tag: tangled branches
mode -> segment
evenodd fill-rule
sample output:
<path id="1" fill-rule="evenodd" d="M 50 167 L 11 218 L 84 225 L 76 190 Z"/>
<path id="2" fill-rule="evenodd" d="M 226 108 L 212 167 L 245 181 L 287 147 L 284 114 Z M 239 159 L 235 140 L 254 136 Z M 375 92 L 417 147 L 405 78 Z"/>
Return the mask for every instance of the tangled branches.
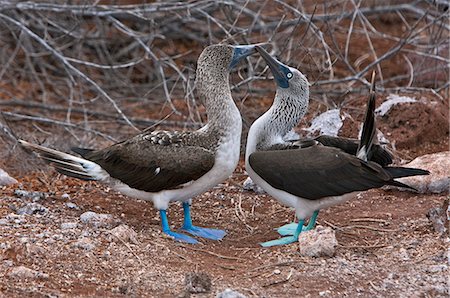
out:
<path id="1" fill-rule="evenodd" d="M 217 42 L 238 43 L 269 42 L 273 44 L 272 52 L 308 75 L 314 96 L 332 105 L 340 104 L 348 93 L 367 92 L 369 73 L 376 68 L 378 75 L 378 91 L 417 91 L 430 92 L 441 99 L 449 97 L 449 13 L 446 1 L 373 1 L 339 0 L 309 5 L 302 2 L 274 0 L 258 1 L 201 0 L 186 2 L 165 1 L 148 4 L 100 5 L 95 1 L 74 1 L 47 3 L 0 1 L 0 94 L 2 110 L 10 111 L 4 116 L 10 119 L 25 119 L 57 124 L 65 123 L 68 129 L 83 129 L 89 132 L 97 132 L 95 119 L 112 119 L 136 129 L 151 124 L 162 124 L 146 117 L 134 117 L 137 104 L 161 110 L 168 106 L 176 122 L 162 121 L 164 125 L 191 126 L 203 121 L 193 93 L 193 77 L 196 58 L 204 46 Z M 267 93 L 271 85 L 257 84 L 267 73 L 263 62 L 254 56 L 245 65 L 246 77 L 232 87 L 236 91 L 250 90 L 255 95 Z M 16 107 L 26 108 L 28 104 L 32 112 L 20 113 Z M 189 108 L 180 110 L 184 105 Z"/>

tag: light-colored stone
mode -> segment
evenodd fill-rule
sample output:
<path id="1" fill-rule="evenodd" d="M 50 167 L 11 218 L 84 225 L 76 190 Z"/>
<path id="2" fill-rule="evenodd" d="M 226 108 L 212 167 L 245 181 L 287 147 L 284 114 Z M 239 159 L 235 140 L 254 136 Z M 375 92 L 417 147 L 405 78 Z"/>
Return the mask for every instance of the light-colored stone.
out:
<path id="1" fill-rule="evenodd" d="M 104 227 L 111 227 L 114 223 L 115 222 L 112 216 L 108 214 L 103 214 L 97 213 L 90 211 L 89 211 L 80 215 L 80 219 L 82 223 L 90 225 L 97 228 Z"/>
<path id="2" fill-rule="evenodd" d="M 2 169 L 0 169 L 0 186 L 5 186 L 17 183 L 19 182 L 14 178 L 10 176 L 9 175 L 9 174 Z"/>
<path id="3" fill-rule="evenodd" d="M 74 209 L 78 210 L 79 208 L 76 204 L 71 202 L 67 202 L 66 205 L 69 209 Z"/>
<path id="4" fill-rule="evenodd" d="M 430 175 L 408 177 L 397 179 L 401 182 L 413 187 L 421 193 L 431 192 L 432 193 L 448 193 L 450 188 L 450 151 L 429 154 L 418 157 L 408 164 L 402 165 L 405 167 L 418 168 L 430 171 Z"/>
<path id="5" fill-rule="evenodd" d="M 188 272 L 185 276 L 185 288 L 186 292 L 191 293 L 209 293 L 211 290 L 212 285 L 210 276 L 208 274 L 201 272 Z"/>
<path id="6" fill-rule="evenodd" d="M 316 228 L 310 231 L 302 232 L 299 237 L 299 251 L 302 256 L 317 257 L 326 256 L 330 257 L 334 255 L 336 250 L 337 241 L 334 230 L 320 226 L 317 226 Z"/>
<path id="7" fill-rule="evenodd" d="M 62 231 L 63 230 L 76 229 L 78 224 L 75 222 L 64 222 L 66 223 L 61 223 L 60 227 Z"/>
<path id="8" fill-rule="evenodd" d="M 375 110 L 375 114 L 382 116 L 389 112 L 389 111 L 393 106 L 405 103 L 413 103 L 418 101 L 414 98 L 409 97 L 405 96 L 401 96 L 394 94 L 390 94 L 382 104 Z"/>
<path id="9" fill-rule="evenodd" d="M 8 275 L 15 278 L 22 279 L 32 279 L 39 278 L 46 279 L 49 277 L 48 274 L 42 273 L 31 269 L 24 266 L 17 266 L 19 267 L 15 267 L 10 270 Z"/>
<path id="10" fill-rule="evenodd" d="M 227 288 L 222 292 L 217 294 L 216 297 L 217 298 L 246 298 L 246 296 L 242 294 L 237 291 Z"/>
<path id="11" fill-rule="evenodd" d="M 17 210 L 17 214 L 22 215 L 23 215 L 44 214 L 48 212 L 48 208 L 47 208 L 40 204 L 33 202 L 34 203 L 29 203 Z"/>
<path id="12" fill-rule="evenodd" d="M 339 131 L 343 125 L 343 117 L 341 116 L 340 109 L 333 109 L 325 112 L 319 115 L 313 119 L 310 127 L 305 129 L 307 131 L 312 134 L 318 131 L 320 135 L 337 136 Z"/>
<path id="13" fill-rule="evenodd" d="M 138 236 L 136 232 L 131 228 L 127 225 L 123 224 L 118 226 L 111 230 L 110 231 L 110 241 L 116 241 L 129 242 L 135 244 L 139 244 L 137 237 Z"/>
<path id="14" fill-rule="evenodd" d="M 95 244 L 91 239 L 84 237 L 81 238 L 72 244 L 73 247 L 83 249 L 89 251 L 95 248 L 96 245 Z"/>
<path id="15" fill-rule="evenodd" d="M 34 202 L 38 201 L 45 198 L 47 194 L 42 192 L 33 191 L 29 191 L 18 189 L 17 188 L 14 192 L 14 195 L 19 198 L 31 199 Z"/>
<path id="16" fill-rule="evenodd" d="M 260 187 L 260 186 L 253 182 L 251 178 L 249 176 L 243 183 L 243 189 L 249 191 L 253 191 L 258 194 L 261 194 L 265 193 L 264 189 Z"/>

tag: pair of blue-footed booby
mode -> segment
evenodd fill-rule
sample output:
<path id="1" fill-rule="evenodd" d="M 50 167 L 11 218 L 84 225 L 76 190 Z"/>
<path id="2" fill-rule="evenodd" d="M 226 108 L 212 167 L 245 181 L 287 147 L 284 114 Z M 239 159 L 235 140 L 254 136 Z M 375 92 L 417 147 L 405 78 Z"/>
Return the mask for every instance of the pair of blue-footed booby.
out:
<path id="1" fill-rule="evenodd" d="M 309 101 L 309 84 L 305 76 L 298 70 L 283 64 L 271 56 L 262 48 L 256 47 L 272 72 L 277 85 L 275 99 L 270 109 L 253 123 L 248 134 L 245 162 L 246 170 L 251 178 L 269 194 L 285 205 L 295 208 L 298 223 L 289 224 L 278 229 L 283 238 L 262 243 L 265 247 L 292 243 L 298 241 L 299 233 L 313 228 L 320 209 L 336 205 L 355 197 L 356 192 L 377 188 L 387 185 L 411 188 L 409 186 L 395 180 L 395 178 L 417 175 L 425 175 L 430 172 L 419 169 L 387 166 L 392 162 L 391 154 L 378 145 L 374 144 L 375 130 L 375 118 L 374 114 L 375 100 L 374 90 L 371 92 L 360 140 L 355 140 L 323 136 L 312 140 L 284 141 L 283 137 L 296 126 L 307 110 Z M 304 221 L 309 218 L 308 226 L 304 227 Z"/>
<path id="2" fill-rule="evenodd" d="M 162 131 L 144 132 L 124 141 L 100 150 L 73 148 L 82 158 L 20 140 L 21 145 L 38 153 L 40 157 L 55 167 L 57 171 L 65 175 L 85 180 L 94 180 L 106 183 L 125 195 L 139 199 L 153 201 L 155 207 L 159 210 L 163 232 L 179 241 L 190 243 L 199 242 L 190 236 L 172 231 L 169 225 L 166 211 L 171 201 L 183 201 L 184 219 L 182 230 L 192 235 L 215 240 L 223 239 L 226 231 L 198 227 L 193 225 L 190 214 L 190 199 L 200 194 L 228 178 L 238 165 L 242 124 L 241 115 L 232 98 L 229 83 L 229 72 L 239 61 L 255 52 L 254 45 L 236 46 L 220 45 L 209 46 L 200 54 L 197 65 L 195 86 L 199 97 L 205 106 L 208 118 L 207 124 L 197 131 L 184 132 L 170 131 Z"/>

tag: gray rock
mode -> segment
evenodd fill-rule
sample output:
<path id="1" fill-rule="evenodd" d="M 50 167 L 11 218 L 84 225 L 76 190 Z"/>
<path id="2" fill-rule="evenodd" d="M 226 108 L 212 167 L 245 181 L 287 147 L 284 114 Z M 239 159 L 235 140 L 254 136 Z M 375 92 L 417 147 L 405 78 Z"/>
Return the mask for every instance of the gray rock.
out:
<path id="1" fill-rule="evenodd" d="M 34 203 L 29 203 L 19 209 L 18 209 L 16 213 L 20 215 L 25 215 L 41 214 L 45 214 L 48 212 L 48 208 L 45 207 L 40 204 L 33 202 Z"/>
<path id="2" fill-rule="evenodd" d="M 111 227 L 115 222 L 115 221 L 111 215 L 107 214 L 101 214 L 90 211 L 89 211 L 80 215 L 80 219 L 82 223 L 98 228 L 103 227 Z"/>
<path id="3" fill-rule="evenodd" d="M 433 225 L 434 230 L 438 233 L 442 235 L 446 233 L 449 222 L 448 214 L 446 214 L 448 211 L 450 207 L 449 203 L 449 199 L 448 198 L 444 200 L 442 207 L 435 207 L 430 209 L 427 214 L 428 219 L 430 220 Z"/>
<path id="4" fill-rule="evenodd" d="M 90 239 L 85 237 L 83 237 L 81 238 L 72 244 L 73 247 L 83 249 L 89 251 L 95 248 L 96 246 L 94 242 Z"/>
<path id="5" fill-rule="evenodd" d="M 12 177 L 6 172 L 2 169 L 0 169 L 0 186 L 5 186 L 13 184 L 18 183 L 18 181 Z"/>
<path id="6" fill-rule="evenodd" d="M 185 276 L 185 288 L 186 292 L 191 293 L 209 293 L 211 290 L 212 285 L 211 280 L 211 279 L 208 274 L 201 272 L 188 272 Z"/>
<path id="7" fill-rule="evenodd" d="M 66 205 L 69 209 L 74 209 L 79 210 L 79 207 L 75 204 L 71 202 L 67 202 Z"/>
<path id="8" fill-rule="evenodd" d="M 243 189 L 249 191 L 253 191 L 258 194 L 261 194 L 265 193 L 264 189 L 260 187 L 260 186 L 253 182 L 251 178 L 249 176 L 243 183 Z"/>
<path id="9" fill-rule="evenodd" d="M 61 195 L 61 199 L 70 199 L 70 195 L 66 193 L 65 193 Z"/>
<path id="10" fill-rule="evenodd" d="M 62 231 L 63 230 L 76 229 L 78 224 L 75 222 L 64 222 L 66 223 L 61 223 L 60 227 Z"/>
<path id="11" fill-rule="evenodd" d="M 299 237 L 299 251 L 301 256 L 317 257 L 326 256 L 330 257 L 334 255 L 336 250 L 337 242 L 334 230 L 320 226 L 317 226 L 316 228 L 310 231 L 302 232 Z"/>
<path id="12" fill-rule="evenodd" d="M 42 279 L 46 279 L 50 276 L 47 274 L 33 270 L 24 266 L 19 266 L 13 268 L 9 271 L 8 276 L 15 278 L 22 279 L 38 279 L 38 278 Z"/>
<path id="13" fill-rule="evenodd" d="M 307 131 L 311 134 L 317 132 L 321 135 L 337 136 L 340 129 L 343 125 L 343 120 L 340 114 L 340 109 L 333 109 L 325 112 L 319 115 L 312 120 L 310 127 L 305 129 Z"/>
<path id="14" fill-rule="evenodd" d="M 109 231 L 111 236 L 109 241 L 114 241 L 129 242 L 135 244 L 139 244 L 138 240 L 137 239 L 137 234 L 133 229 L 128 226 L 124 224 L 122 224 Z"/>
<path id="15" fill-rule="evenodd" d="M 246 298 L 246 296 L 242 294 L 237 291 L 227 288 L 222 292 L 217 294 L 216 297 L 217 298 Z"/>
<path id="16" fill-rule="evenodd" d="M 449 173 L 450 165 L 450 151 L 429 154 L 418 157 L 408 164 L 402 166 L 407 167 L 418 168 L 430 171 L 430 175 L 424 176 L 419 176 L 407 177 L 398 179 L 399 181 L 415 188 L 421 193 L 431 192 L 432 193 L 448 193 L 450 189 L 450 177 Z"/>
<path id="17" fill-rule="evenodd" d="M 393 106 L 405 103 L 414 103 L 418 101 L 414 98 L 409 97 L 405 96 L 401 96 L 393 94 L 390 94 L 386 99 L 375 111 L 376 114 L 382 116 L 389 112 L 389 111 Z"/>
<path id="18" fill-rule="evenodd" d="M 17 189 L 14 191 L 14 195 L 19 198 L 31 199 L 34 202 L 38 201 L 45 198 L 47 195 L 48 194 L 41 192 L 29 191 Z"/>
<path id="19" fill-rule="evenodd" d="M 7 225 L 9 222 L 7 219 L 3 218 L 1 218 L 0 221 L 0 225 Z"/>

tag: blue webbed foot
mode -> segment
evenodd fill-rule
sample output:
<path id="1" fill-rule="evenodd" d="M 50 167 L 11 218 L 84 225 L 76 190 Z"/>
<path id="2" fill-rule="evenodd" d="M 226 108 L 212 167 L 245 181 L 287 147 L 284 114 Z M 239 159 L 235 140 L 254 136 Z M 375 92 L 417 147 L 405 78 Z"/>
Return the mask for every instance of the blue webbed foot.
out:
<path id="1" fill-rule="evenodd" d="M 183 227 L 182 230 L 192 235 L 196 236 L 213 240 L 222 240 L 226 233 L 225 231 L 217 229 L 205 228 L 195 226 L 191 225 L 190 227 Z"/>
<path id="2" fill-rule="evenodd" d="M 195 244 L 200 243 L 197 240 L 187 235 L 186 235 L 179 233 L 174 232 L 170 230 L 166 231 L 163 231 L 163 233 L 174 238 L 174 240 L 181 242 L 192 244 Z"/>
<path id="3" fill-rule="evenodd" d="M 298 224 L 294 223 L 290 224 L 291 225 L 295 225 L 295 230 L 293 235 L 270 241 L 259 244 L 264 247 L 268 247 L 280 245 L 290 244 L 298 241 L 299 236 L 302 231 L 304 222 L 304 220 L 300 220 Z M 291 228 L 291 227 L 292 226 L 288 227 Z"/>
<path id="4" fill-rule="evenodd" d="M 182 230 L 192 235 L 213 240 L 222 240 L 222 239 L 226 234 L 226 232 L 222 230 L 216 229 L 198 227 L 193 225 L 190 213 L 190 206 L 188 202 L 183 202 L 184 223 L 183 224 Z"/>
<path id="5" fill-rule="evenodd" d="M 295 242 L 298 241 L 298 237 L 292 236 L 287 236 L 289 237 L 285 237 L 278 239 L 269 241 L 261 243 L 259 244 L 264 247 L 268 247 L 282 245 L 290 244 Z"/>
<path id="6" fill-rule="evenodd" d="M 197 240 L 187 235 L 182 234 L 171 231 L 168 221 L 166 210 L 160 210 L 161 224 L 163 233 L 174 238 L 174 240 L 181 242 L 192 244 L 197 244 L 198 242 Z"/>
<path id="7" fill-rule="evenodd" d="M 278 234 L 285 236 L 294 235 L 297 228 L 298 223 L 293 222 L 282 226 L 277 229 Z"/>
<path id="8" fill-rule="evenodd" d="M 291 235 L 295 235 L 295 234 L 297 227 L 297 223 L 293 222 L 282 226 L 277 229 L 277 231 L 280 235 L 285 236 Z M 317 210 L 316 212 L 315 210 L 309 221 L 307 226 L 303 226 L 302 231 L 309 231 L 313 229 L 314 229 L 319 211 Z"/>

